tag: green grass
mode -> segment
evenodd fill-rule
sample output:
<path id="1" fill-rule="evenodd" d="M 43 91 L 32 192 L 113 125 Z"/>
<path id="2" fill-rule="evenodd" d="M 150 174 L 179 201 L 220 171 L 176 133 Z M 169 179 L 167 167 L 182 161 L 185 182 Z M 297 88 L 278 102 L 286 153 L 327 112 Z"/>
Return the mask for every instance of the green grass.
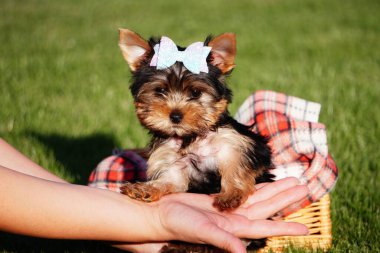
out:
<path id="1" fill-rule="evenodd" d="M 0 135 L 38 163 L 71 182 L 84 184 L 92 168 L 115 147 L 131 148 L 145 145 L 149 138 L 137 121 L 128 88 L 129 72 L 117 46 L 118 35 L 117 28 L 124 27 L 137 31 L 144 37 L 165 34 L 181 45 L 204 39 L 207 35 L 231 31 L 237 34 L 238 44 L 237 67 L 229 81 L 234 93 L 234 101 L 230 108 L 233 113 L 250 93 L 257 89 L 270 89 L 322 103 L 321 122 L 327 126 L 329 149 L 340 169 L 340 178 L 332 195 L 333 246 L 330 252 L 380 252 L 380 209 L 379 178 L 380 156 L 378 141 L 380 137 L 380 3 L 376 1 L 321 1 L 299 0 L 280 1 L 276 0 L 260 1 L 126 1 L 122 0 L 94 1 L 89 0 L 73 1 L 1 0 L 0 8 Z M 111 249 L 96 243 L 33 239 L 1 233 L 0 238 L 0 252 L 105 252 Z"/>

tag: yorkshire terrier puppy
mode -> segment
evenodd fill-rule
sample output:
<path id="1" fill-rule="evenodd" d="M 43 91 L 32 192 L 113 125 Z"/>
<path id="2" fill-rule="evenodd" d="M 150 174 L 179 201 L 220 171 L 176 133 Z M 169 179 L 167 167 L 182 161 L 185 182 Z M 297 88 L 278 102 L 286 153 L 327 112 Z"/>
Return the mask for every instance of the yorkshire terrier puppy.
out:
<path id="1" fill-rule="evenodd" d="M 250 127 L 240 124 L 230 116 L 227 106 L 231 101 L 232 94 L 225 81 L 226 76 L 230 74 L 235 65 L 236 46 L 235 35 L 231 33 L 224 33 L 214 38 L 210 36 L 203 42 L 196 42 L 185 48 L 176 45 L 168 37 L 163 37 L 159 40 L 152 38 L 147 41 L 132 31 L 120 28 L 120 49 L 132 72 L 132 83 L 130 88 L 134 99 L 137 116 L 143 126 L 147 128 L 152 136 L 148 152 L 148 182 L 127 183 L 121 187 L 121 192 L 135 199 L 149 202 L 157 200 L 164 195 L 177 192 L 191 192 L 215 194 L 214 206 L 221 211 L 235 209 L 253 193 L 255 183 L 272 181 L 269 170 L 272 166 L 271 153 L 265 137 L 251 131 Z"/>

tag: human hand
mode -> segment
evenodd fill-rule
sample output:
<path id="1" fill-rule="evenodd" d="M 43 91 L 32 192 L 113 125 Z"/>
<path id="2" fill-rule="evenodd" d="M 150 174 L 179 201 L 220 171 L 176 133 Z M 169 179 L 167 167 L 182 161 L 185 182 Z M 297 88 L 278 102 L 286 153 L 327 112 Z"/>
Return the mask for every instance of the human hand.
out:
<path id="1" fill-rule="evenodd" d="M 210 244 L 231 252 L 246 252 L 245 247 L 239 238 L 245 238 L 256 239 L 274 236 L 289 235 L 304 235 L 308 233 L 307 229 L 304 225 L 296 223 L 288 223 L 281 221 L 272 221 L 267 219 L 279 211 L 307 196 L 308 192 L 308 187 L 299 185 L 299 180 L 292 178 L 286 178 L 273 183 L 257 184 L 256 191 L 242 206 L 231 212 L 219 212 L 212 206 L 213 200 L 212 196 L 200 194 L 181 193 L 168 195 L 164 197 L 157 202 L 150 204 L 156 209 L 157 231 L 161 231 L 159 236 L 168 240 L 179 240 L 193 243 Z M 157 252 L 167 243 L 146 243 L 144 244 L 138 244 L 118 245 L 117 247 L 135 252 Z"/>

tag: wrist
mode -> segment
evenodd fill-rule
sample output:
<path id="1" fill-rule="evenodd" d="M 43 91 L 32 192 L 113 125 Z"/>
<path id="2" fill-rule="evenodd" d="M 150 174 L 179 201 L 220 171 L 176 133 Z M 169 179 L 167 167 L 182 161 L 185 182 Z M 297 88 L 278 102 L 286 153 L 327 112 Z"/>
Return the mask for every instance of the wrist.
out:
<path id="1" fill-rule="evenodd" d="M 145 219 L 149 225 L 150 231 L 151 231 L 150 235 L 151 235 L 150 241 L 164 241 L 173 240 L 174 238 L 173 234 L 172 233 L 167 227 L 165 221 L 165 213 L 163 213 L 162 207 L 163 207 L 161 203 L 159 202 L 155 202 L 147 205 L 144 205 L 144 213 Z"/>
<path id="2" fill-rule="evenodd" d="M 117 241 L 132 242 L 158 242 L 171 240 L 173 237 L 163 225 L 160 205 L 156 202 L 150 203 L 141 202 L 122 195 L 117 194 L 117 198 L 119 207 L 113 208 L 113 213 L 118 221 L 118 229 L 113 228 L 113 231 L 119 231 L 118 234 L 124 234 L 125 238 Z M 120 229 L 125 232 L 120 233 Z M 121 197 L 121 202 L 119 197 Z"/>

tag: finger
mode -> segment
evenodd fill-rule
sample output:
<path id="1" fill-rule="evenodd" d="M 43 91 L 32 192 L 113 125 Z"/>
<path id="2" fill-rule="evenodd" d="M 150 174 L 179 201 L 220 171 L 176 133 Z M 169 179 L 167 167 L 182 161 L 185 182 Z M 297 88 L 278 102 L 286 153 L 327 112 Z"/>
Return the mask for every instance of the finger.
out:
<path id="1" fill-rule="evenodd" d="M 293 177 L 282 179 L 272 183 L 265 183 L 257 184 L 255 187 L 257 191 L 252 195 L 250 197 L 241 207 L 247 207 L 257 202 L 271 197 L 279 192 L 287 189 L 291 187 L 299 184 L 299 180 Z M 181 193 L 177 193 L 164 196 L 163 199 L 172 199 L 180 202 L 189 205 L 207 210 L 215 210 L 215 207 L 213 207 L 213 197 L 209 195 L 203 194 Z"/>
<path id="2" fill-rule="evenodd" d="M 247 208 L 243 209 L 238 209 L 236 212 L 245 216 L 250 219 L 265 219 L 271 216 L 289 206 L 294 203 L 303 199 L 308 195 L 309 191 L 308 187 L 306 186 L 299 185 L 286 190 L 268 199 L 256 203 Z"/>
<path id="3" fill-rule="evenodd" d="M 244 238 L 254 239 L 258 239 L 275 236 L 293 236 L 306 235 L 309 233 L 308 228 L 304 225 L 299 223 L 291 222 L 278 221 L 264 220 L 255 220 L 249 222 L 249 226 L 241 227 L 241 230 L 235 232 L 234 234 L 239 237 Z"/>
<path id="4" fill-rule="evenodd" d="M 280 179 L 280 180 L 270 183 L 268 183 L 259 189 L 253 194 L 249 197 L 247 201 L 241 206 L 243 207 L 247 207 L 257 202 L 265 200 L 270 198 L 281 192 L 300 184 L 300 182 L 297 178 L 293 177 L 289 177 L 289 178 Z"/>
<path id="5" fill-rule="evenodd" d="M 163 200 L 174 200 L 181 203 L 186 204 L 186 205 L 210 211 L 214 211 L 217 210 L 213 206 L 213 200 L 214 200 L 212 196 L 204 194 L 184 193 L 174 193 L 169 195 L 165 195 L 162 199 Z"/>
<path id="6" fill-rule="evenodd" d="M 206 240 L 202 240 L 203 243 L 210 244 L 226 251 L 236 253 L 244 253 L 246 252 L 246 248 L 243 244 L 241 240 L 237 237 L 226 231 L 213 224 L 209 224 L 210 228 L 200 229 L 200 238 L 207 238 Z"/>
<path id="7" fill-rule="evenodd" d="M 269 184 L 270 183 L 260 183 L 255 185 L 255 190 L 258 190 L 265 186 Z"/>

